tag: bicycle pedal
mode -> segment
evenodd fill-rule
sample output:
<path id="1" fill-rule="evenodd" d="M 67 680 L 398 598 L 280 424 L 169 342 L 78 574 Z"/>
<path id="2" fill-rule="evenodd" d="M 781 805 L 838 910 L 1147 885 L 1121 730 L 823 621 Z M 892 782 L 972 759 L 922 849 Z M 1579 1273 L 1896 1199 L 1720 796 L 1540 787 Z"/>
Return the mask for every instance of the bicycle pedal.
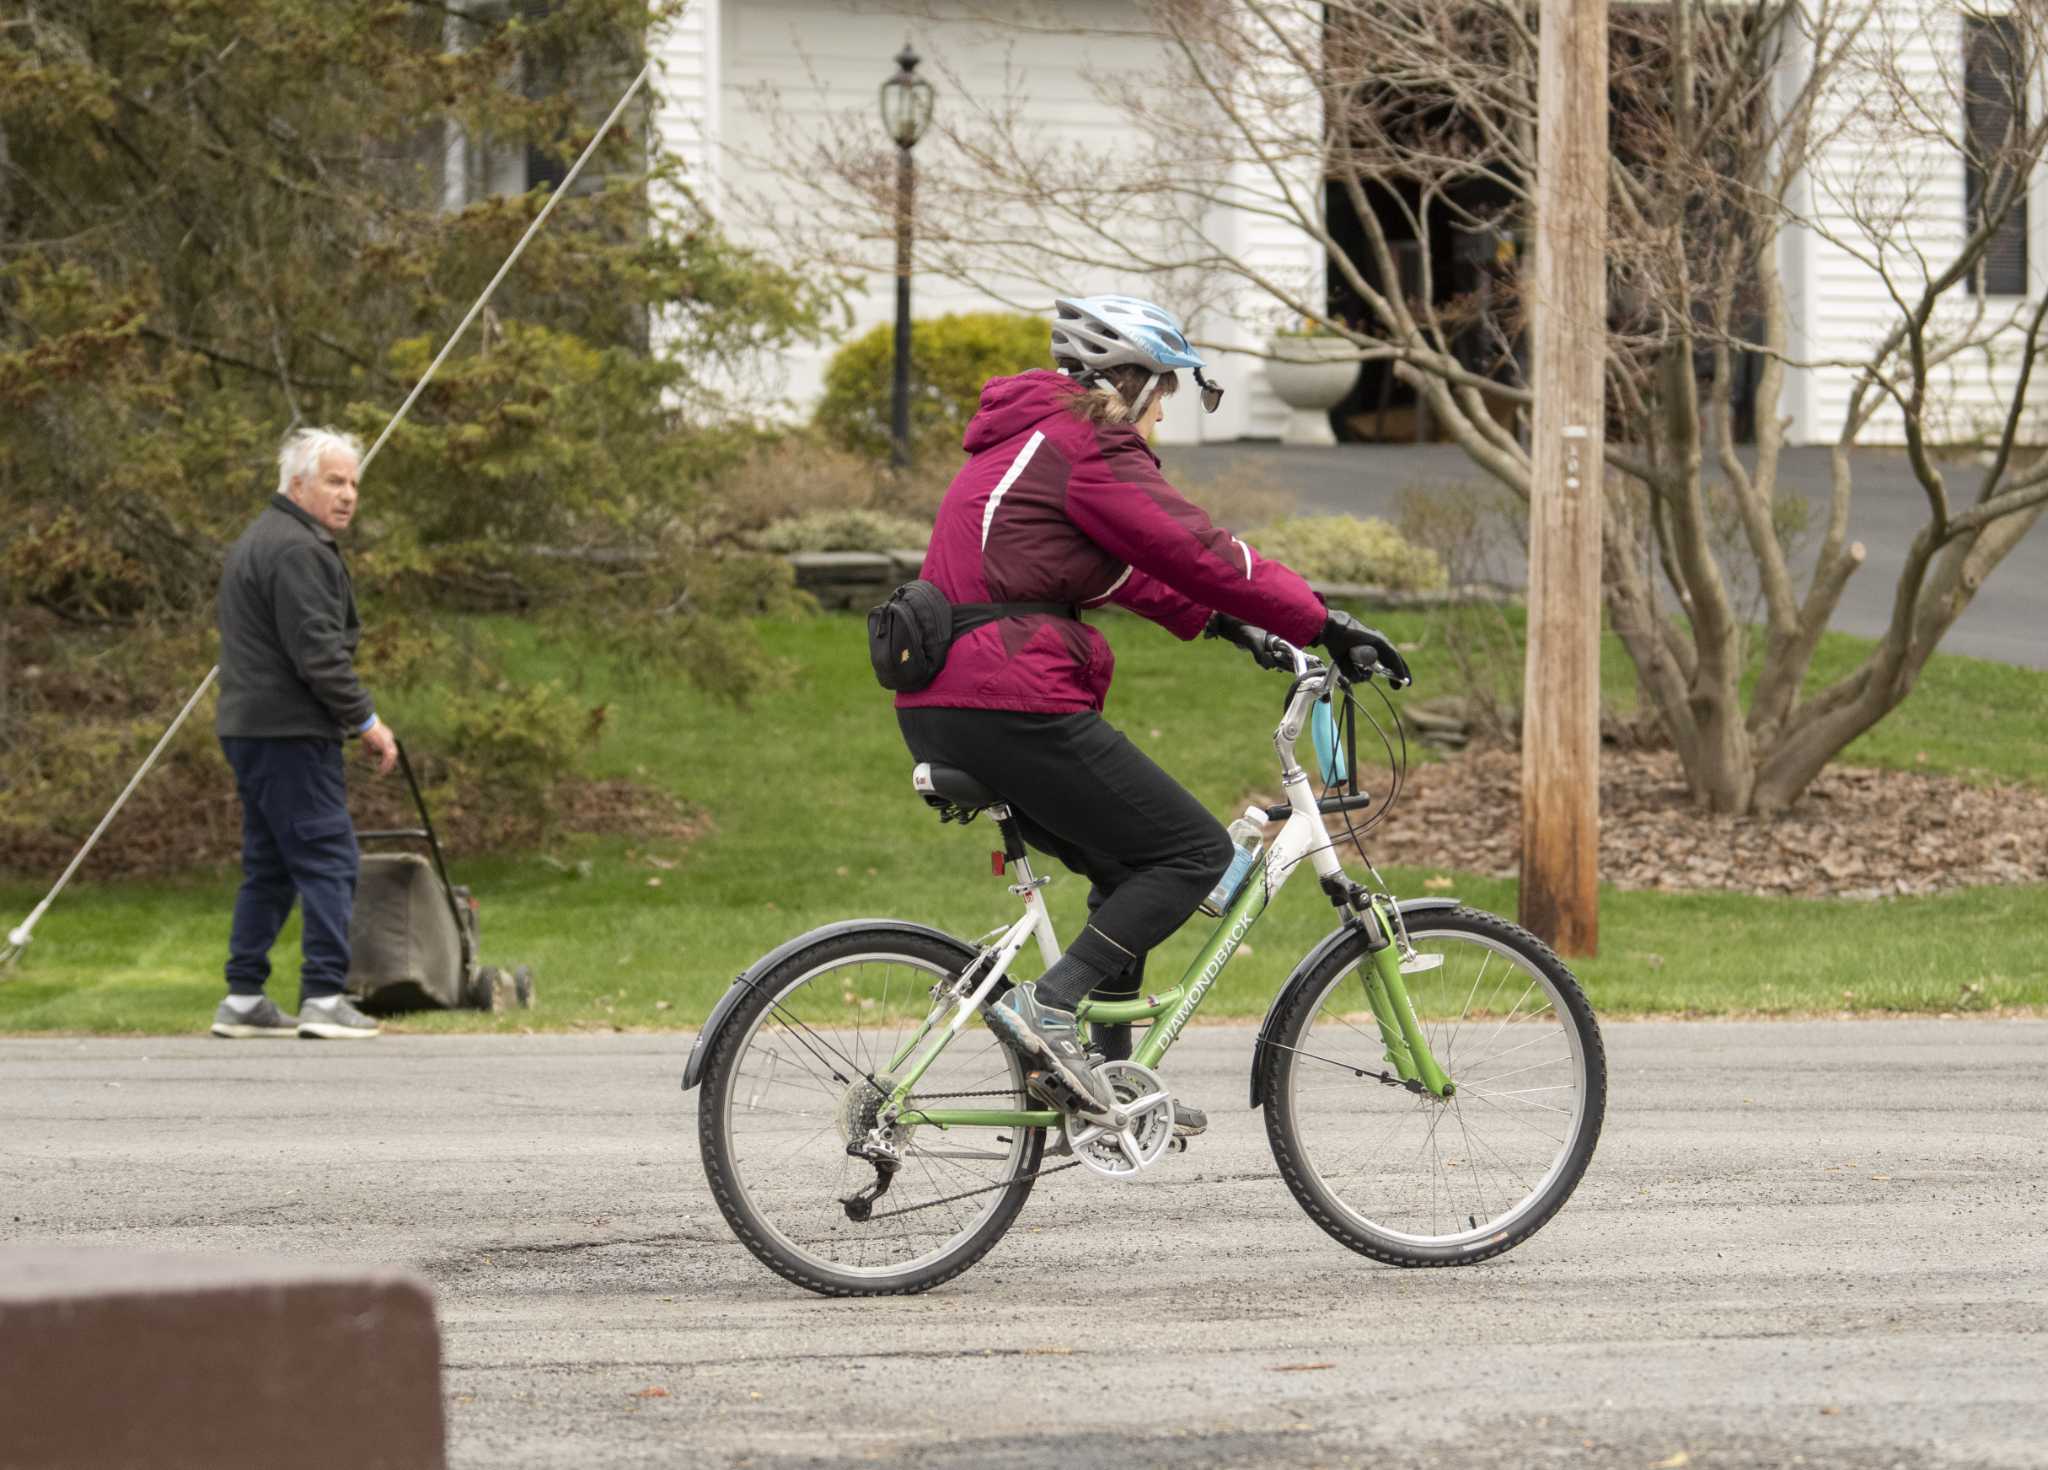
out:
<path id="1" fill-rule="evenodd" d="M 1117 1114 L 1104 1112 L 1094 1100 L 1078 1093 L 1057 1074 L 1046 1070 L 1031 1070 L 1025 1074 L 1025 1085 L 1028 1092 L 1053 1106 L 1068 1118 L 1091 1124 L 1114 1127 L 1122 1126 Z"/>

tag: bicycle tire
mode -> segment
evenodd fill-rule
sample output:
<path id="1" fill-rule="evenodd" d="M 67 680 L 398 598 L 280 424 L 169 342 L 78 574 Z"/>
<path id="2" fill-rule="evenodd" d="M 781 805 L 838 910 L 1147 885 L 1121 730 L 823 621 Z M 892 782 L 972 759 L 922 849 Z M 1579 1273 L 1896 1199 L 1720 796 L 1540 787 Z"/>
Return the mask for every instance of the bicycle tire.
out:
<path id="1" fill-rule="evenodd" d="M 961 972 L 962 947 L 881 923 L 839 934 L 796 952 L 762 976 L 723 1026 L 706 1059 L 699 1108 L 699 1149 L 713 1196 L 738 1239 L 773 1272 L 826 1296 L 902 1295 L 928 1291 L 980 1261 L 1011 1226 L 1030 1195 L 1045 1143 L 1043 1128 L 991 1134 L 1005 1152 L 985 1170 L 969 1170 L 946 1134 L 952 1152 L 934 1152 L 915 1128 L 896 1178 L 907 1191 L 929 1187 L 936 1198 L 955 1183 L 973 1190 L 967 1210 L 952 1210 L 898 1193 L 897 1183 L 875 1203 L 872 1221 L 854 1221 L 843 1211 L 844 1190 L 873 1182 L 872 1166 L 844 1154 L 848 1118 L 870 1097 L 876 1058 L 894 1051 L 915 1028 L 898 1025 L 887 1042 L 879 1035 L 892 1021 L 888 980 L 875 996 L 874 974 L 894 968 L 932 982 Z M 987 1090 L 1011 1093 L 1014 1103 L 986 1097 L 976 1107 L 1035 1106 L 1024 1093 L 1022 1068 L 1015 1055 L 971 1022 L 940 1056 L 914 1096 L 945 1091 L 954 1083 L 994 1067 Z M 750 1158 L 742 1118 L 758 1118 L 770 1137 L 779 1125 L 794 1142 Z M 782 1084 L 783 1068 L 792 1069 L 785 1099 L 796 1099 L 795 1123 L 780 1126 L 759 1099 Z M 834 1094 L 826 1132 L 797 1137 L 825 1114 L 821 1086 Z M 868 1254 L 900 1245 L 910 1258 L 870 1264 Z M 930 1250 L 911 1250 L 921 1236 L 956 1226 Z M 863 1037 L 872 1017 L 876 1037 Z"/>
<path id="2" fill-rule="evenodd" d="M 1406 977 L 1433 1051 L 1458 1089 L 1443 1101 L 1382 1080 L 1390 1069 L 1375 1025 L 1351 1019 L 1365 1009 L 1362 988 L 1349 1013 L 1330 1004 L 1358 968 L 1371 962 L 1362 932 L 1338 945 L 1289 996 L 1270 1041 L 1277 1048 L 1261 1094 L 1272 1152 L 1290 1191 L 1317 1225 L 1346 1246 L 1382 1263 L 1410 1267 L 1471 1265 L 1515 1248 L 1544 1226 L 1572 1195 L 1590 1162 L 1604 1119 L 1607 1068 L 1597 1022 L 1578 982 L 1559 957 L 1528 931 L 1495 916 L 1462 907 L 1410 918 L 1410 939 L 1418 953 L 1445 955 L 1438 968 Z M 1472 1010 L 1496 957 L 1506 962 L 1491 994 L 1501 998 L 1510 975 L 1527 977 L 1512 1009 L 1493 1026 L 1493 999 Z M 1356 1204 L 1339 1187 L 1352 1177 L 1375 1204 Z M 1465 970 L 1478 961 L 1462 1007 L 1452 1012 Z M 1346 1176 L 1339 1167 L 1363 1140 L 1358 1169 Z M 1551 1137 L 1545 1128 L 1560 1127 L 1554 1151 L 1524 1136 Z M 1424 1211 L 1414 1178 L 1426 1182 L 1428 1229 L 1420 1228 Z M 1546 1003 L 1519 1014 L 1533 992 Z M 1504 1207 L 1488 1205 L 1488 1180 Z M 1486 1085 L 1513 1077 L 1514 1089 Z M 1397 1216 L 1418 1228 L 1394 1228 Z"/>

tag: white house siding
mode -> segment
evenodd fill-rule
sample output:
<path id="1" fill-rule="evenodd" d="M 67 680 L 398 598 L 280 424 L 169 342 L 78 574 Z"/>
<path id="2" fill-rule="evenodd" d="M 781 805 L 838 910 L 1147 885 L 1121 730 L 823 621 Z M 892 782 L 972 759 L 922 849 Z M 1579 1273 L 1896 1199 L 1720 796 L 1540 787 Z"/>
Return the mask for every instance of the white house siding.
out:
<path id="1" fill-rule="evenodd" d="M 1321 219 L 1324 205 L 1323 181 L 1312 164 L 1299 158 L 1298 139 L 1321 133 L 1320 99 L 1307 78 L 1295 74 L 1267 80 L 1273 96 L 1292 96 L 1292 105 L 1271 122 L 1273 137 L 1267 156 L 1292 160 L 1275 173 L 1258 164 L 1241 162 L 1233 166 L 1223 198 L 1240 197 L 1261 207 L 1250 211 L 1217 204 L 1206 223 L 1213 239 L 1248 272 L 1298 296 L 1314 310 L 1326 305 L 1328 261 L 1320 245 L 1305 232 L 1264 210 L 1284 206 L 1282 186 L 1298 207 Z M 1267 387 L 1262 359 L 1226 351 L 1218 361 L 1216 378 L 1231 388 L 1217 414 L 1203 420 L 1198 413 L 1183 413 L 1181 429 L 1197 418 L 1204 438 L 1277 437 L 1284 431 L 1290 411 Z M 1193 324 L 1204 341 L 1255 347 L 1269 338 L 1275 309 L 1272 299 L 1248 280 L 1231 280 L 1221 307 L 1206 313 Z M 1321 40 L 1308 9 L 1274 12 L 1274 23 L 1291 29 L 1293 43 L 1308 55 L 1320 51 Z"/>
<path id="2" fill-rule="evenodd" d="M 1894 51 L 1916 94 L 1953 136 L 1904 137 L 1879 114 L 1858 110 L 1882 93 L 1867 80 L 1847 76 L 1831 97 L 1832 116 L 1846 124 L 1794 193 L 1794 209 L 1811 209 L 1814 227 L 1789 231 L 1781 253 L 1792 317 L 1792 355 L 1825 364 L 1788 374 L 1786 404 L 1794 443 L 1832 443 L 1841 433 L 1857 376 L 1854 366 L 1902 315 L 1871 260 L 1879 257 L 1908 296 L 1955 258 L 1966 234 L 1960 102 L 1963 41 L 1960 16 L 1949 0 L 1876 0 L 1883 46 Z M 1971 352 L 1951 363 L 1932 390 L 1931 435 L 1940 442 L 1966 443 L 1996 430 L 2016 388 L 2018 332 L 2007 332 L 1989 352 Z M 2037 178 L 2031 191 L 2029 269 L 2035 301 L 2048 286 L 2048 183 Z M 1934 326 L 1937 331 L 1961 328 L 1979 303 L 1959 287 L 1949 294 Z M 1904 436 L 1899 412 L 1887 408 L 1859 436 L 1865 444 L 1900 444 Z M 2029 439 L 2048 440 L 2048 392 L 2035 391 L 2029 409 Z M 1886 240 L 1874 241 L 1856 216 L 1876 212 L 1897 216 Z M 1997 320 L 2014 311 L 2022 298 L 1995 296 L 1982 304 Z"/>
<path id="3" fill-rule="evenodd" d="M 666 145 L 680 150 L 698 177 L 709 182 L 727 228 L 774 249 L 773 212 L 791 207 L 789 186 L 759 154 L 773 136 L 763 92 L 773 91 L 785 116 L 807 131 L 842 125 L 870 128 L 881 143 L 875 96 L 906 37 L 924 59 L 919 70 L 939 89 L 937 108 L 962 107 L 963 94 L 994 105 L 1008 92 L 1027 97 L 1034 129 L 1064 142 L 1106 149 L 1124 132 L 1124 114 L 1097 97 L 1089 74 L 1147 75 L 1158 67 L 1157 43 L 1140 34 L 1111 33 L 1119 0 L 1051 0 L 1052 19 L 1069 16 L 1072 28 L 1000 30 L 986 23 L 991 6 L 972 7 L 979 15 L 921 4 L 914 13 L 858 0 L 698 0 L 685 17 L 656 40 L 666 98 L 659 122 Z M 1188 393 L 1170 411 L 1161 439 L 1178 442 L 1279 433 L 1285 411 L 1266 389 L 1256 359 L 1227 353 L 1217 373 L 1231 390 L 1217 416 L 1203 416 Z M 1308 238 L 1278 222 L 1236 215 L 1211 224 L 1245 259 L 1277 277 L 1320 279 L 1320 259 Z M 1050 308 L 1046 288 L 1021 279 L 991 279 L 985 294 L 922 273 L 913 279 L 913 312 L 920 318 L 951 311 Z M 1210 312 L 1192 326 L 1208 340 L 1247 344 L 1261 337 L 1270 306 L 1243 292 L 1229 313 Z M 799 412 L 817 398 L 831 348 L 792 352 L 774 367 L 780 389 Z M 849 338 L 894 318 L 894 280 L 878 272 L 855 298 Z M 1077 267 L 1069 288 L 1077 294 L 1132 289 L 1136 283 L 1112 270 Z M 921 162 L 947 146 L 935 131 L 916 150 Z M 1043 23 L 1049 7 L 1037 5 L 1032 18 Z M 1086 33 L 1085 54 L 1077 53 L 1077 36 Z"/>
<path id="4" fill-rule="evenodd" d="M 1161 438 L 1171 442 L 1279 437 L 1291 412 L 1266 386 L 1263 358 L 1226 350 L 1217 356 L 1213 378 L 1227 386 L 1226 397 L 1217 414 L 1207 417 L 1191 405 L 1162 427 Z M 1210 224 L 1212 235 L 1249 268 L 1266 278 L 1301 290 L 1312 305 L 1321 306 L 1326 298 L 1326 263 L 1319 244 L 1284 221 L 1262 215 L 1218 210 Z M 1274 304 L 1257 286 L 1233 281 L 1224 308 L 1203 313 L 1191 326 L 1202 340 L 1228 346 L 1257 347 L 1269 337 Z"/>
<path id="5" fill-rule="evenodd" d="M 681 16 L 651 38 L 650 48 L 657 65 L 657 84 L 661 102 L 653 119 L 655 146 L 681 158 L 693 186 L 709 206 L 716 209 L 718 176 L 713 163 L 720 134 L 722 102 L 718 81 L 721 61 L 721 13 L 729 0 L 693 0 Z"/>

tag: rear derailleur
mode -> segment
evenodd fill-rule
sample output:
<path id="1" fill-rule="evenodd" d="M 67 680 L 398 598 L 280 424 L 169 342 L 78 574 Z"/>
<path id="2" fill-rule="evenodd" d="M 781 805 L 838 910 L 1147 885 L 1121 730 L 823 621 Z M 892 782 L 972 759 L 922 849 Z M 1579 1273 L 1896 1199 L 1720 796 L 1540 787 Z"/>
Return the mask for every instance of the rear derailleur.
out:
<path id="1" fill-rule="evenodd" d="M 854 1194 L 839 1199 L 848 1219 L 856 1223 L 866 1223 L 871 1217 L 874 1204 L 887 1193 L 902 1162 L 899 1152 L 882 1134 L 882 1130 L 878 1128 L 846 1144 L 847 1156 L 865 1159 L 875 1168 L 875 1178 L 871 1184 Z"/>

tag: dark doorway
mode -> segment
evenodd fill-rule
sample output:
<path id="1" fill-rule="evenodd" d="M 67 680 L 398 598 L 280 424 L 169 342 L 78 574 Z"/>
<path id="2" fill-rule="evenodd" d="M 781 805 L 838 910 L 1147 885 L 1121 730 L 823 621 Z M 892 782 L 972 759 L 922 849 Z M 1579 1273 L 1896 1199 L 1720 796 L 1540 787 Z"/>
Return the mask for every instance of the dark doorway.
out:
<path id="1" fill-rule="evenodd" d="M 1452 349 L 1464 367 L 1498 381 L 1511 381 L 1517 374 L 1509 358 L 1517 332 L 1503 312 L 1507 294 L 1502 288 L 1513 269 L 1517 249 L 1511 236 L 1497 227 L 1464 228 L 1460 220 L 1498 215 L 1507 201 L 1504 189 L 1477 179 L 1430 208 L 1419 240 L 1409 215 L 1420 213 L 1420 186 L 1402 185 L 1401 195 L 1375 184 L 1361 191 L 1389 245 L 1398 279 L 1390 286 L 1376 262 L 1350 190 L 1339 180 L 1326 184 L 1326 216 L 1331 236 L 1374 291 L 1417 303 L 1427 283 L 1434 306 L 1455 324 Z M 1427 442 L 1439 436 L 1415 390 L 1397 380 L 1389 364 L 1367 362 L 1351 395 L 1332 412 L 1333 427 L 1342 442 Z M 1334 259 L 1327 271 L 1328 304 L 1332 319 L 1378 331 L 1379 325 Z M 1513 423 L 1506 404 L 1495 411 L 1503 423 Z"/>
<path id="2" fill-rule="evenodd" d="M 1337 253 L 1350 262 L 1371 291 L 1420 305 L 1424 293 L 1446 332 L 1452 356 L 1472 375 L 1503 384 L 1522 384 L 1526 357 L 1516 276 L 1526 257 L 1512 193 L 1498 178 L 1481 171 L 1505 167 L 1496 154 L 1461 182 L 1441 183 L 1425 213 L 1421 182 L 1395 179 L 1362 183 L 1355 192 L 1342 177 L 1325 183 L 1325 220 Z M 1350 60 L 1365 79 L 1359 85 L 1356 128 L 1415 129 L 1418 140 L 1465 140 L 1475 145 L 1474 159 L 1486 153 L 1480 127 L 1449 98 L 1395 89 L 1362 60 L 1371 50 L 1369 12 L 1326 20 L 1325 50 Z M 1662 14 L 1628 6 L 1634 25 L 1615 27 L 1610 112 L 1617 156 L 1625 159 L 1632 134 L 1658 135 L 1656 128 L 1631 128 L 1649 109 L 1668 105 L 1669 63 L 1662 55 Z M 1427 442 L 1444 437 L 1414 389 L 1398 381 L 1390 364 L 1368 361 L 1350 395 L 1330 413 L 1336 436 L 1343 442 Z M 1761 358 L 1738 351 L 1731 357 L 1731 430 L 1737 442 L 1753 442 Z M 1326 272 L 1329 317 L 1380 335 L 1385 331 L 1333 255 Z M 1731 330 L 1751 342 L 1761 333 L 1760 295 L 1753 268 L 1736 292 Z M 1368 243 L 1368 216 L 1388 244 L 1392 269 L 1380 267 Z M 1487 397 L 1495 420 L 1514 433 L 1518 416 L 1505 398 Z M 1376 132 L 1357 136 L 1361 156 L 1386 158 L 1385 139 Z M 1717 372 L 1713 352 L 1702 349 L 1694 365 L 1702 385 Z M 1625 292 L 1609 290 L 1615 326 L 1627 332 Z M 1471 44 L 1484 47 L 1489 27 L 1475 11 Z M 1711 228 L 1712 202 L 1700 201 L 1700 228 Z M 1701 300 L 1694 307 L 1703 327 L 1710 308 Z"/>

